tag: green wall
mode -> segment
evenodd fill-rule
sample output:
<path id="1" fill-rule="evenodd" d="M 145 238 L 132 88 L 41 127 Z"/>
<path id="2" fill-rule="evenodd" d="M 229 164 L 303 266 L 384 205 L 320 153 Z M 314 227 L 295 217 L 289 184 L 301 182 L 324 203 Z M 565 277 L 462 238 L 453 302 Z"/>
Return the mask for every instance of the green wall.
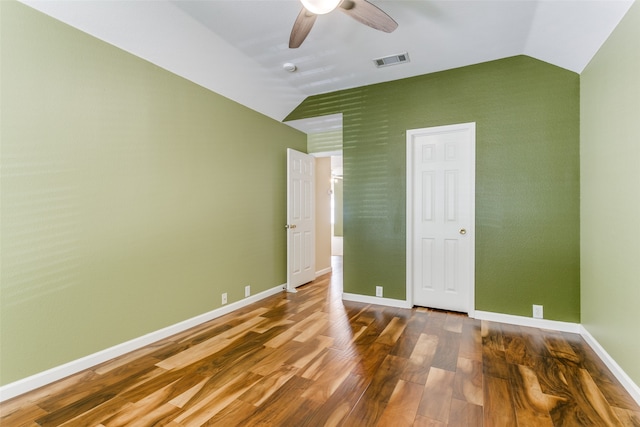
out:
<path id="1" fill-rule="evenodd" d="M 634 381 L 640 385 L 640 311 L 637 306 L 640 301 L 640 28 L 640 3 L 636 2 L 581 75 L 581 269 L 582 323 Z"/>
<path id="2" fill-rule="evenodd" d="M 307 145 L 308 153 L 315 153 L 334 152 L 342 150 L 342 130 L 332 131 L 316 133 L 311 133 L 307 135 Z"/>
<path id="3" fill-rule="evenodd" d="M 338 113 L 343 113 L 344 199 L 344 291 L 352 294 L 375 295 L 375 285 L 384 285 L 386 297 L 405 300 L 405 260 L 405 131 L 409 129 L 477 121 L 476 232 L 476 310 L 531 316 L 532 304 L 544 304 L 546 319 L 580 322 L 579 253 L 579 75 L 528 57 L 520 56 L 397 81 L 310 97 L 291 113 L 286 120 Z"/>
<path id="4" fill-rule="evenodd" d="M 286 235 L 282 226 L 286 221 L 286 146 L 305 151 L 307 136 L 18 3 L 1 1 L 1 176 L 0 383 L 6 384 L 220 307 L 221 292 L 228 292 L 230 302 L 242 299 L 244 286 L 250 284 L 254 294 L 286 282 Z"/>

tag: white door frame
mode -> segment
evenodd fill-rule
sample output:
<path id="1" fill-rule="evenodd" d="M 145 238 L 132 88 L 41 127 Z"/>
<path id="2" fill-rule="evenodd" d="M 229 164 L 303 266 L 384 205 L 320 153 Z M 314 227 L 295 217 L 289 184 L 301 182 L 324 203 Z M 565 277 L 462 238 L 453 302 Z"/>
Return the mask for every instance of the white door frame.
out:
<path id="1" fill-rule="evenodd" d="M 467 237 L 471 239 L 470 245 L 473 249 L 470 255 L 469 263 L 471 282 L 469 291 L 468 312 L 468 316 L 472 318 L 475 317 L 475 191 L 476 135 L 475 128 L 477 127 L 475 122 L 407 130 L 406 133 L 406 289 L 407 301 L 411 307 L 413 304 L 413 229 L 413 162 L 412 135 L 418 133 L 423 133 L 426 131 L 432 131 L 436 133 L 455 131 L 467 129 L 471 130 L 470 152 L 471 157 L 470 168 L 470 193 L 472 198 L 470 215 L 474 222 L 471 226 L 472 230 Z"/>

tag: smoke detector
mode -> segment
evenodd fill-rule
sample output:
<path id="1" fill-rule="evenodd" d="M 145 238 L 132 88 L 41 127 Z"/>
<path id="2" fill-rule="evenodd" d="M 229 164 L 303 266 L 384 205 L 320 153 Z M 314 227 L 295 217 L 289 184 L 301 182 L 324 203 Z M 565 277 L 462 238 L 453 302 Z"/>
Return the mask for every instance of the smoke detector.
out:
<path id="1" fill-rule="evenodd" d="M 291 72 L 291 73 L 296 71 L 297 70 L 297 66 L 295 64 L 288 62 L 283 64 L 283 69 L 286 71 Z"/>

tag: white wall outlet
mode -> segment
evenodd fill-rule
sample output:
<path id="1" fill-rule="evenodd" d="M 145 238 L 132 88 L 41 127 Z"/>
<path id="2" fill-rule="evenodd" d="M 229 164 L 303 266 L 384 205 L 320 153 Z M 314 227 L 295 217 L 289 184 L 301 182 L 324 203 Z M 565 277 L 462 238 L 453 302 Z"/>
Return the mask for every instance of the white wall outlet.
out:
<path id="1" fill-rule="evenodd" d="M 533 318 L 543 319 L 543 306 L 541 305 L 533 305 Z"/>
<path id="2" fill-rule="evenodd" d="M 222 295 L 221 302 L 223 305 L 227 304 L 227 293 L 223 293 Z"/>
<path id="3" fill-rule="evenodd" d="M 251 287 L 252 286 L 248 285 L 246 286 L 245 287 L 245 297 L 249 297 L 251 294 Z"/>
<path id="4" fill-rule="evenodd" d="M 381 286 L 376 286 L 376 297 L 383 297 L 383 287 Z"/>

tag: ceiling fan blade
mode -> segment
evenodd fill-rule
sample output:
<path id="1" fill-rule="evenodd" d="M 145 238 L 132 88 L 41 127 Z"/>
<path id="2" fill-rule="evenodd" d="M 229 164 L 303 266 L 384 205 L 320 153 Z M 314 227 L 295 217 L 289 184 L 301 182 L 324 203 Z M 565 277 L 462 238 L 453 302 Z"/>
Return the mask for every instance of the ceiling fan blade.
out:
<path id="1" fill-rule="evenodd" d="M 375 29 L 389 33 L 394 31 L 399 26 L 392 18 L 379 8 L 366 0 L 344 0 L 340 5 L 339 9 L 356 20 L 366 25 Z"/>
<path id="2" fill-rule="evenodd" d="M 303 8 L 302 9 L 297 18 L 292 29 L 289 42 L 289 48 L 298 48 L 306 38 L 312 28 L 317 16 Z"/>

